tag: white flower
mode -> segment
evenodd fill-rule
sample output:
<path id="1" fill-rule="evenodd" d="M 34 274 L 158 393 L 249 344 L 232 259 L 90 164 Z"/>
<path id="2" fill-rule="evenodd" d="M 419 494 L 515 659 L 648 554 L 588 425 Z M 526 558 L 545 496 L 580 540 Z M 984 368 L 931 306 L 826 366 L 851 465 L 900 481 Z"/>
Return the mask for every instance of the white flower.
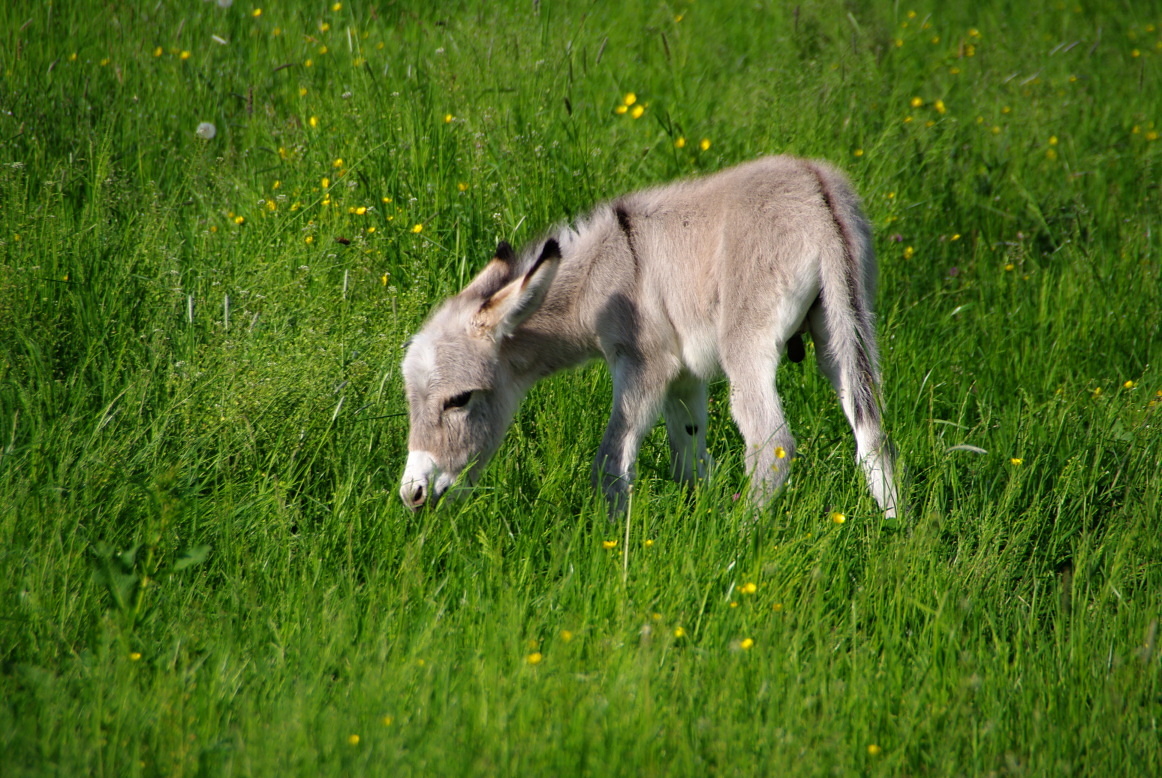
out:
<path id="1" fill-rule="evenodd" d="M 206 122 L 201 122 L 196 129 L 196 135 L 200 138 L 207 140 L 213 139 L 216 135 L 216 127 L 212 123 Z"/>

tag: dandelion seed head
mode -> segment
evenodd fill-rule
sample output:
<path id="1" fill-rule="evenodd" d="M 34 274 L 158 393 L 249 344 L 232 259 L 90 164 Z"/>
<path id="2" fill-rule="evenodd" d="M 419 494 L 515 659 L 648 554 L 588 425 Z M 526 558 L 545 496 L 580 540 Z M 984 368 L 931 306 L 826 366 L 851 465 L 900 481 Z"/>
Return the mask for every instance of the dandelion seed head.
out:
<path id="1" fill-rule="evenodd" d="M 217 131 L 215 125 L 209 122 L 203 122 L 198 124 L 195 132 L 198 137 L 207 140 L 213 139 L 216 135 Z"/>

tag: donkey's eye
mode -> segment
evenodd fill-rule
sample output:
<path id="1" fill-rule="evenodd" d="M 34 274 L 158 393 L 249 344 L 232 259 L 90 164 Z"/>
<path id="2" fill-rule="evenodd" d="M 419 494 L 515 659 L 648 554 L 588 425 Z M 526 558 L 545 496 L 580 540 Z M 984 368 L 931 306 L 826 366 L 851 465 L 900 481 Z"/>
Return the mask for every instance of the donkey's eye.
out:
<path id="1" fill-rule="evenodd" d="M 473 392 L 471 391 L 467 391 L 456 395 L 446 400 L 444 404 L 444 410 L 464 407 L 471 399 Z"/>

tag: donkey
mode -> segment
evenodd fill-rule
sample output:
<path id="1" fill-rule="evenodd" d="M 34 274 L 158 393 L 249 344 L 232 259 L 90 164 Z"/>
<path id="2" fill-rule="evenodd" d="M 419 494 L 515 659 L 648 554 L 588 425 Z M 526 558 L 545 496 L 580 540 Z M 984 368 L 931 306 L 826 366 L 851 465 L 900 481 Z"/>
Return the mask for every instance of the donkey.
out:
<path id="1" fill-rule="evenodd" d="M 414 510 L 471 487 L 501 441 L 518 405 L 533 384 L 551 373 L 600 357 L 608 363 L 613 383 L 612 412 L 593 466 L 593 483 L 603 491 L 614 517 L 624 509 L 641 441 L 661 412 L 668 430 L 673 478 L 684 483 L 704 477 L 712 460 L 706 451 L 707 382 L 722 370 L 731 383 L 731 411 L 745 441 L 752 500 L 763 505 L 786 480 L 795 445 L 775 386 L 776 368 L 785 349 L 795 362 L 803 356 L 801 333 L 809 331 L 816 344 L 817 365 L 834 386 L 855 436 L 857 457 L 875 499 L 888 517 L 896 516 L 897 498 L 892 452 L 881 425 L 878 360 L 872 314 L 875 266 L 870 227 L 846 177 L 824 162 L 778 155 L 749 162 L 720 172 L 632 193 L 598 206 L 587 216 L 549 232 L 518 255 L 506 242 L 463 291 L 441 303 L 409 342 L 402 366 L 410 412 L 409 452 L 402 479 L 401 500 Z"/>

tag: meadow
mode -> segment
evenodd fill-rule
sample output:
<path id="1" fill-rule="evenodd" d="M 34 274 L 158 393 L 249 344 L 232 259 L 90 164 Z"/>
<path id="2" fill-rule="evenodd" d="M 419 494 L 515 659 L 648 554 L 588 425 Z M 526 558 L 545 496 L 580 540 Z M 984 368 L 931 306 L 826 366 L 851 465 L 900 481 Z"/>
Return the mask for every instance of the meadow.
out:
<path id="1" fill-rule="evenodd" d="M 14 2 L 0 6 L 0 775 L 429 775 L 1162 775 L 1162 432 L 1162 139 L 1162 8 L 1155 2 L 713 2 L 422 2 L 418 0 Z M 886 521 L 865 490 L 847 424 L 813 357 L 781 367 L 778 385 L 800 448 L 788 486 L 764 512 L 751 508 L 725 382 L 712 385 L 710 449 L 719 467 L 691 493 L 670 482 L 663 425 L 646 438 L 629 521 L 610 524 L 588 478 L 608 413 L 610 377 L 599 363 L 542 381 L 527 398 L 502 448 L 467 502 L 411 514 L 397 496 L 408 428 L 399 367 L 403 344 L 432 306 L 485 264 L 499 239 L 518 245 L 611 195 L 774 152 L 826 158 L 849 172 L 875 226 L 886 424 L 901 458 L 905 516 Z"/>

